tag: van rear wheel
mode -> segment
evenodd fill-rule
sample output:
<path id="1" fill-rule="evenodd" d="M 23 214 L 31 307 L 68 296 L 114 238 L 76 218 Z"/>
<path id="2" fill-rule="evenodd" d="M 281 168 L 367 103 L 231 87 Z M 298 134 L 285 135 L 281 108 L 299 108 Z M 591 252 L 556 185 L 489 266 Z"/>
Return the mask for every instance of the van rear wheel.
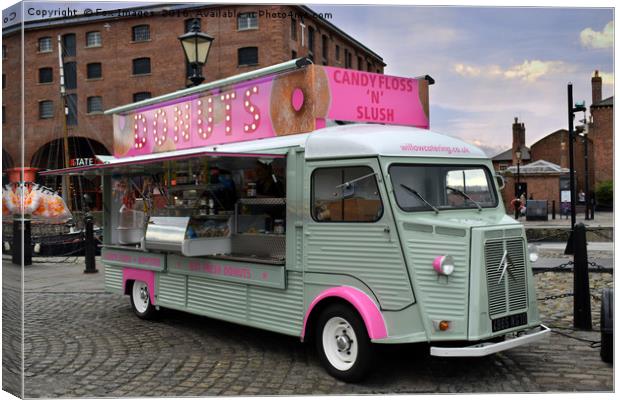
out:
<path id="1" fill-rule="evenodd" d="M 130 300 L 134 313 L 139 317 L 146 320 L 154 318 L 157 310 L 150 300 L 150 296 L 148 286 L 144 281 L 134 281 L 130 293 Z"/>
<path id="2" fill-rule="evenodd" d="M 370 370 L 373 350 L 364 324 L 358 313 L 349 307 L 341 304 L 335 304 L 326 308 L 319 316 L 315 340 L 320 360 L 329 374 L 341 380 L 348 382 L 356 382 L 362 379 Z"/>

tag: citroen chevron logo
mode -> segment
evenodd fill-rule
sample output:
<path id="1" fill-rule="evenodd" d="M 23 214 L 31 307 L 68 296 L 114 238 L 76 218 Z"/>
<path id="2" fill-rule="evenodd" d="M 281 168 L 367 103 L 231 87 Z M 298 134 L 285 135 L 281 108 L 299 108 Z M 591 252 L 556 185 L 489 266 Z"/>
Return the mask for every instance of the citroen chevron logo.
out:
<path id="1" fill-rule="evenodd" d="M 502 270 L 502 272 L 498 281 L 497 284 L 500 284 L 507 270 L 510 275 L 509 264 L 512 264 L 512 259 L 511 261 L 507 250 L 505 250 L 503 254 L 503 256 L 500 262 L 499 267 L 497 271 Z"/>

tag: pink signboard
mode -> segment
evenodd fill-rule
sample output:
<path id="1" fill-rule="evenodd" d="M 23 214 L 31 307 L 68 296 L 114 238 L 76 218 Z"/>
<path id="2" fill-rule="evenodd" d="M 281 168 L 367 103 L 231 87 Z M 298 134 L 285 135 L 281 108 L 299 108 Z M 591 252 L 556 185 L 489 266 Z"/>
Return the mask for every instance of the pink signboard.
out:
<path id="1" fill-rule="evenodd" d="M 270 76 L 147 106 L 127 113 L 114 115 L 114 153 L 116 157 L 128 157 L 154 153 L 309 132 L 324 127 L 326 119 L 405 125 L 428 128 L 428 88 L 426 81 L 408 78 L 403 78 L 343 69 L 313 65 L 293 72 Z"/>

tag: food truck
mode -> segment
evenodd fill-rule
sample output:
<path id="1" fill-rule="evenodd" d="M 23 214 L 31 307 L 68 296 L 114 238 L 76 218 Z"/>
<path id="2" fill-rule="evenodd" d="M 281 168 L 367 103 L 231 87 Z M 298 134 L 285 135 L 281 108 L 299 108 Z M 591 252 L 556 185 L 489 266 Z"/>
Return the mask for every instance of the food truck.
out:
<path id="1" fill-rule="evenodd" d="M 114 132 L 114 155 L 98 157 L 103 164 L 48 171 L 43 174 L 100 174 L 104 179 L 104 239 L 101 261 L 105 266 L 105 287 L 108 292 L 128 295 L 135 315 L 148 320 L 161 308 L 169 308 L 315 341 L 320 360 L 331 375 L 346 381 L 361 380 L 372 364 L 373 350 L 379 345 L 406 343 L 430 343 L 430 355 L 441 357 L 479 357 L 533 342 L 551 331 L 540 322 L 530 261 L 537 256 L 528 246 L 523 226 L 506 214 L 491 161 L 477 146 L 429 130 L 428 94 L 430 77 L 405 78 L 316 65 L 300 59 L 112 109 Z"/>

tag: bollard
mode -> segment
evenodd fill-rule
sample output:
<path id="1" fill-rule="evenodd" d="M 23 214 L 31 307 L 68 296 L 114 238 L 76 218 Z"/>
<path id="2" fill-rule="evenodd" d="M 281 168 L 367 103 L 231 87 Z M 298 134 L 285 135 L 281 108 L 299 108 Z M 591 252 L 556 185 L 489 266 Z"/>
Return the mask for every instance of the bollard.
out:
<path id="1" fill-rule="evenodd" d="M 97 273 L 98 271 L 95 264 L 95 247 L 96 245 L 94 237 L 93 218 L 90 213 L 86 213 L 84 225 L 85 227 L 85 238 L 84 242 L 85 252 L 85 268 L 84 273 Z"/>
<path id="2" fill-rule="evenodd" d="M 553 200 L 552 203 L 552 219 L 555 220 L 556 218 L 556 210 L 555 206 L 556 206 L 555 200 Z"/>
<path id="3" fill-rule="evenodd" d="M 12 263 L 18 265 L 22 265 L 22 260 L 24 266 L 32 265 L 31 224 L 30 220 L 23 218 L 15 218 L 13 224 L 13 232 L 12 255 Z"/>
<path id="4" fill-rule="evenodd" d="M 589 284 L 588 265 L 586 233 L 586 228 L 582 223 L 576 224 L 572 235 L 574 256 L 573 272 L 574 282 L 574 325 L 575 329 L 592 330 L 592 325 Z"/>

